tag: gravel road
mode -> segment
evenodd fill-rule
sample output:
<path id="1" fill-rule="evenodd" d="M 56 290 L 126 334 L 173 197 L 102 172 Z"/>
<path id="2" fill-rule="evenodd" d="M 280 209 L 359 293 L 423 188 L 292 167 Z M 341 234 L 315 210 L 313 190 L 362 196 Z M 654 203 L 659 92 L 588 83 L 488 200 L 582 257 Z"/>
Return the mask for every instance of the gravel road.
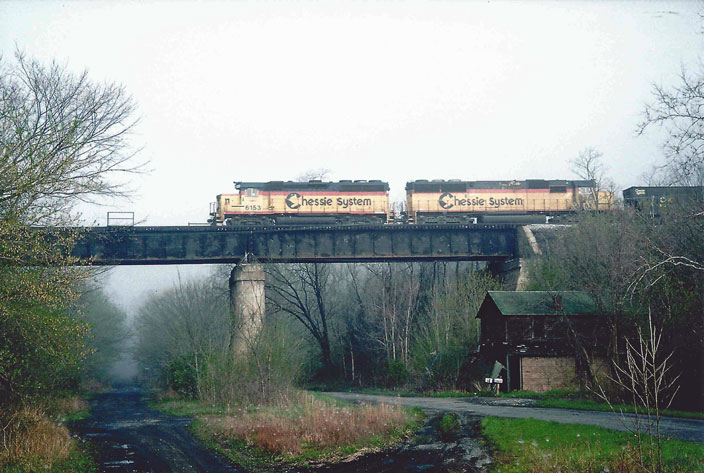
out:
<path id="1" fill-rule="evenodd" d="M 417 397 L 399 397 L 337 392 L 332 392 L 327 394 L 337 398 L 355 402 L 379 402 L 389 404 L 398 404 L 410 407 L 418 407 L 430 412 L 439 412 L 443 411 L 467 413 L 482 416 L 489 416 L 513 418 L 533 418 L 541 420 L 566 423 L 592 425 L 623 431 L 634 426 L 634 416 L 627 414 L 623 415 L 609 412 L 586 411 L 582 410 L 532 407 L 521 400 L 515 402 L 524 405 L 499 405 L 490 398 L 484 400 L 480 398 L 439 398 Z M 673 438 L 704 443 L 704 420 L 663 417 L 660 423 L 660 429 L 663 435 Z M 509 399 L 505 404 L 512 404 Z"/>

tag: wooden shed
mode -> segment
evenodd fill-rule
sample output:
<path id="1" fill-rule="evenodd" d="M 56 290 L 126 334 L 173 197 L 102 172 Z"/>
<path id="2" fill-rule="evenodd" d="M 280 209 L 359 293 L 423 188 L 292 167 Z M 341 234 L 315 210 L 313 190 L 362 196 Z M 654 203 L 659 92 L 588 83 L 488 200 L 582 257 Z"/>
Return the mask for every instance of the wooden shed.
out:
<path id="1" fill-rule="evenodd" d="M 481 335 L 479 353 L 482 359 L 491 363 L 498 361 L 505 366 L 503 390 L 510 391 L 519 389 L 539 392 L 563 388 L 567 389 L 576 387 L 584 370 L 585 357 L 581 355 L 583 349 L 588 355 L 587 360 L 599 359 L 600 355 L 605 352 L 606 318 L 598 309 L 592 298 L 586 292 L 572 291 L 488 291 L 476 317 L 481 319 Z"/>

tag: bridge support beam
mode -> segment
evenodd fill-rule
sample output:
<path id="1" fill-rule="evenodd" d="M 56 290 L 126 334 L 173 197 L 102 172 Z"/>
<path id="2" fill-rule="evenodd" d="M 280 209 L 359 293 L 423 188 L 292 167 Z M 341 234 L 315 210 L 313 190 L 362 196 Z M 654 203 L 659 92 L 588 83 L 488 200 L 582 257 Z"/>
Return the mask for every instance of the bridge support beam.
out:
<path id="1" fill-rule="evenodd" d="M 493 276 L 501 281 L 506 291 L 524 291 L 528 281 L 526 275 L 526 267 L 527 259 L 521 258 L 507 261 L 497 262 L 492 262 L 488 264 L 487 269 Z"/>
<path id="2" fill-rule="evenodd" d="M 254 345 L 261 329 L 265 313 L 265 273 L 261 264 L 242 263 L 234 267 L 231 273 L 229 281 L 230 297 L 233 319 L 232 347 L 235 354 L 242 353 Z"/>

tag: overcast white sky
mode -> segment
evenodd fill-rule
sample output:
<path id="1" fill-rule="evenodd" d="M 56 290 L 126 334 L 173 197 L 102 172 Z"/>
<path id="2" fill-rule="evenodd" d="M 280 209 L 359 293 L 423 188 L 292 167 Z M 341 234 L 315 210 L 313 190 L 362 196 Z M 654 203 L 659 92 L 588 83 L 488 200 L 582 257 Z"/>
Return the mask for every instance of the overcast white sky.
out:
<path id="1" fill-rule="evenodd" d="M 137 218 L 155 226 L 204 222 L 216 194 L 231 191 L 233 180 L 287 180 L 313 168 L 330 168 L 333 179 L 382 179 L 391 183 L 393 199 L 402 199 L 405 181 L 426 178 L 493 179 L 572 178 L 567 161 L 588 145 L 600 149 L 620 189 L 642 182 L 640 178 L 660 157 L 658 136 L 636 137 L 634 131 L 654 82 L 675 85 L 681 66 L 699 67 L 704 44 L 701 16 L 703 2 L 536 2 L 201 2 L 45 1 L 0 1 L 0 50 L 8 59 L 16 47 L 43 61 L 57 60 L 76 72 L 87 69 L 93 80 L 121 82 L 137 102 L 140 119 L 134 143 L 144 147 L 139 158 L 150 161 L 152 172 L 133 180 L 138 192 L 132 202 L 110 203 L 107 208 L 83 208 L 87 220 L 103 223 L 106 210 L 135 210 Z"/>

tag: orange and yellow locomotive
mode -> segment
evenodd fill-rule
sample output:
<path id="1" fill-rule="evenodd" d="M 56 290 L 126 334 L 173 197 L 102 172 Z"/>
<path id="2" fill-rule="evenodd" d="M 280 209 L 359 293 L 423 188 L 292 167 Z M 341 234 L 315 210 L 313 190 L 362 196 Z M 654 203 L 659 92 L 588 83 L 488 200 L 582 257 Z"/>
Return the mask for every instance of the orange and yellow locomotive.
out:
<path id="1" fill-rule="evenodd" d="M 395 216 L 389 208 L 389 184 L 378 180 L 326 182 L 317 180 L 305 182 L 281 181 L 257 182 L 235 182 L 236 193 L 218 195 L 211 209 L 211 223 L 217 225 L 330 225 L 389 223 L 433 224 L 438 223 L 529 223 L 546 222 L 548 217 L 556 217 L 582 210 L 598 208 L 602 210 L 612 208 L 614 200 L 613 193 L 597 189 L 593 180 L 542 180 L 504 181 L 418 180 L 406 183 L 406 211 Z"/>
<path id="2" fill-rule="evenodd" d="M 389 212 L 388 183 L 376 180 L 365 180 L 330 182 L 312 180 L 307 182 L 280 181 L 258 182 L 235 182 L 236 193 L 218 195 L 211 211 L 211 223 L 218 225 L 282 225 L 384 223 L 388 221 Z"/>
<path id="3" fill-rule="evenodd" d="M 550 180 L 535 179 L 504 181 L 418 180 L 406 183 L 407 207 L 407 218 L 409 223 L 496 223 L 507 222 L 520 223 L 545 222 L 546 218 L 572 213 L 578 210 L 592 209 L 597 205 L 600 210 L 612 208 L 613 204 L 613 193 L 598 190 L 593 180 Z"/>

